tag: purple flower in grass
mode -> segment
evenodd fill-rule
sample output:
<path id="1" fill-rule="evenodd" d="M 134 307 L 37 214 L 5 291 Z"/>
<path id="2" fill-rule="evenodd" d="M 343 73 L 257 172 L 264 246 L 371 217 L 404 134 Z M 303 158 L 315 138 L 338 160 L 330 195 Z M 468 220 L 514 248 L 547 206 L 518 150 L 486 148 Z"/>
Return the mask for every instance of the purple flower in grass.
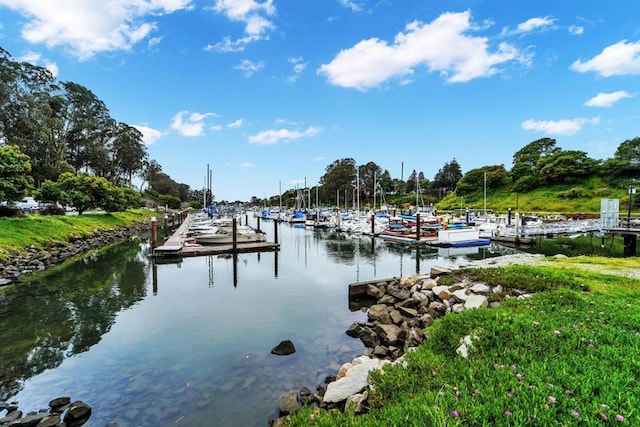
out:
<path id="1" fill-rule="evenodd" d="M 506 416 L 511 416 L 513 413 L 511 411 L 507 410 L 504 412 L 505 417 Z"/>
<path id="2" fill-rule="evenodd" d="M 575 411 L 572 412 L 572 413 L 575 418 L 580 418 L 580 416 L 579 412 Z"/>
<path id="3" fill-rule="evenodd" d="M 556 398 L 552 396 L 548 396 L 548 401 L 551 403 L 556 403 Z"/>
<path id="4" fill-rule="evenodd" d="M 616 414 L 616 420 L 620 422 L 624 421 L 624 417 L 622 415 L 618 414 L 617 416 Z"/>

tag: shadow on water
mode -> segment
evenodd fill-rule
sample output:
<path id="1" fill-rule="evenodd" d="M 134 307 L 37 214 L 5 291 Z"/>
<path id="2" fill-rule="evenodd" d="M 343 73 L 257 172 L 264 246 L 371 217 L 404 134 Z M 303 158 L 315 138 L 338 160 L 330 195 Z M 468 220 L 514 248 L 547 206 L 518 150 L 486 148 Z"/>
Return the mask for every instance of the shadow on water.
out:
<path id="1" fill-rule="evenodd" d="M 14 395 L 20 390 L 25 380 L 44 371 L 58 366 L 68 357 L 88 351 L 112 326 L 116 314 L 146 297 L 147 260 L 139 255 L 141 251 L 141 241 L 130 241 L 115 245 L 74 262 L 40 274 L 4 292 L 0 297 L 0 360 L 1 400 Z"/>

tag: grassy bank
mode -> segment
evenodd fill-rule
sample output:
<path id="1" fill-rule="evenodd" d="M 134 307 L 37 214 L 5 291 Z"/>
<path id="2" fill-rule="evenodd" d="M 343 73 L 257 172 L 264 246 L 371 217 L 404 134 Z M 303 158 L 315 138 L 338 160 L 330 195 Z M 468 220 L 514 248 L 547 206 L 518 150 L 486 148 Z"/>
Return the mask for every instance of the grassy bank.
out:
<path id="1" fill-rule="evenodd" d="M 512 183 L 505 184 L 497 188 L 487 188 L 487 194 L 486 205 L 488 209 L 493 209 L 498 213 L 505 214 L 510 207 L 513 212 L 528 213 L 535 213 L 540 215 L 553 214 L 562 214 L 569 215 L 580 212 L 595 217 L 599 216 L 601 199 L 619 199 L 620 206 L 623 211 L 627 205 L 629 197 L 625 188 L 611 188 L 600 177 L 593 177 L 580 184 L 561 184 L 552 186 L 537 188 L 525 193 L 516 192 Z M 477 211 L 484 207 L 484 192 L 481 187 L 476 192 L 462 196 L 452 193 L 436 203 L 439 212 L 469 207 L 472 211 Z M 634 203 L 633 212 L 637 212 L 637 203 Z"/>
<path id="2" fill-rule="evenodd" d="M 640 264 L 637 259 L 620 259 L 578 257 L 566 259 L 545 260 L 542 265 L 471 271 L 464 273 L 484 281 L 501 284 L 507 289 L 516 288 L 539 292 L 529 299 L 506 299 L 499 308 L 467 311 L 459 315 L 449 314 L 438 320 L 428 329 L 430 337 L 417 351 L 406 355 L 407 366 L 388 367 L 373 376 L 374 386 L 369 395 L 370 413 L 362 416 L 327 412 L 306 408 L 293 416 L 291 425 L 354 426 L 548 425 L 635 425 L 640 423 L 640 382 L 636 381 L 640 374 L 640 280 L 636 279 Z M 455 354 L 461 338 L 468 335 L 474 336 L 468 360 Z"/>
<path id="3" fill-rule="evenodd" d="M 108 213 L 88 213 L 81 215 L 58 215 L 52 216 L 32 215 L 14 218 L 0 218 L 0 260 L 4 260 L 10 257 L 12 252 L 19 252 L 31 246 L 40 249 L 52 244 L 67 244 L 73 239 L 88 235 L 96 230 L 106 230 L 113 228 L 127 226 L 143 221 L 149 221 L 152 216 L 158 214 L 142 209 L 124 212 Z"/>

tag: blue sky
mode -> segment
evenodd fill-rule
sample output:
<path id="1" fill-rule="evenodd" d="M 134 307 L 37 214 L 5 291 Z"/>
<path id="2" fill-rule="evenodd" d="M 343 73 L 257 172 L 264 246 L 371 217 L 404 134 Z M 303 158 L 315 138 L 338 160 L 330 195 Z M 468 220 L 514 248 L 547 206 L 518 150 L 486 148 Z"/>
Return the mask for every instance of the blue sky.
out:
<path id="1" fill-rule="evenodd" d="M 334 160 L 351 157 L 360 165 L 373 161 L 396 177 L 406 179 L 412 170 L 422 171 L 429 180 L 447 162 L 455 158 L 464 171 L 487 165 L 503 164 L 510 169 L 514 152 L 538 138 L 553 137 L 562 149 L 584 151 L 597 160 L 611 157 L 621 142 L 639 136 L 640 28 L 636 1 L 532 0 L 526 1 L 466 0 L 429 1 L 351 0 L 0 0 L 0 45 L 18 59 L 47 67 L 62 81 L 72 81 L 87 87 L 106 103 L 113 118 L 142 130 L 149 153 L 175 181 L 202 189 L 208 163 L 213 171 L 213 190 L 217 200 L 240 200 L 277 195 L 277 191 L 316 184 Z"/>

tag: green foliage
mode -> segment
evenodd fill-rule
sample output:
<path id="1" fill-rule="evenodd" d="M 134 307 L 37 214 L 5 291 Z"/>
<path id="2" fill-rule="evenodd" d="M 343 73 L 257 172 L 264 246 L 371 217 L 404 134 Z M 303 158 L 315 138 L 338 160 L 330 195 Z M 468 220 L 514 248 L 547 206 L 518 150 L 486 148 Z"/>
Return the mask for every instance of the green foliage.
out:
<path id="1" fill-rule="evenodd" d="M 0 260 L 7 259 L 14 252 L 20 252 L 32 246 L 41 249 L 49 245 L 62 244 L 69 244 L 72 239 L 89 235 L 96 230 L 106 230 L 112 228 L 131 225 L 143 221 L 147 221 L 155 213 L 145 210 L 130 211 L 106 214 L 102 213 L 91 213 L 80 216 L 51 216 L 29 215 L 25 217 L 11 218 L 0 218 Z"/>
<path id="2" fill-rule="evenodd" d="M 558 150 L 552 154 L 540 157 L 536 165 L 536 172 L 539 177 L 541 183 L 546 185 L 553 184 L 571 182 L 578 182 L 582 180 L 586 177 L 591 176 L 596 169 L 598 162 L 588 157 L 586 153 L 582 151 L 572 150 Z"/>
<path id="3" fill-rule="evenodd" d="M 4 146 L 0 146 L 0 201 L 16 201 L 21 199 L 33 186 L 33 178 L 28 174 L 32 171 L 29 157 L 22 153 L 18 147 L 14 145 L 8 145 Z"/>
<path id="4" fill-rule="evenodd" d="M 325 173 L 320 179 L 323 191 L 323 200 L 327 200 L 331 203 L 335 203 L 338 193 L 342 198 L 346 191 L 350 197 L 356 177 L 356 171 L 355 160 L 351 158 L 344 158 L 335 161 L 326 167 Z"/>
<path id="5" fill-rule="evenodd" d="M 538 184 L 538 179 L 533 175 L 526 175 L 520 177 L 515 183 L 514 187 L 514 191 L 521 193 L 525 193 L 530 191 L 536 188 Z"/>
<path id="6" fill-rule="evenodd" d="M 472 193 L 482 193 L 484 189 L 485 177 L 486 175 L 486 184 L 487 188 L 497 187 L 502 185 L 506 182 L 507 176 L 507 172 L 503 165 L 496 165 L 492 166 L 486 166 L 481 168 L 473 169 L 468 172 L 459 180 L 455 190 L 457 195 L 468 195 Z"/>
<path id="7" fill-rule="evenodd" d="M 429 338 L 413 352 L 406 353 L 404 363 L 385 367 L 383 371 L 372 372 L 373 385 L 369 391 L 370 414 L 357 416 L 308 409 L 294 414 L 290 425 L 427 426 L 469 425 L 480 426 L 547 425 L 597 425 L 620 424 L 620 419 L 631 425 L 639 424 L 640 384 L 637 380 L 640 364 L 637 357 L 640 322 L 637 300 L 640 290 L 640 280 L 628 279 L 627 293 L 615 295 L 583 292 L 581 274 L 572 280 L 571 271 L 560 271 L 553 267 L 546 273 L 540 267 L 536 268 L 500 273 L 493 271 L 485 276 L 507 288 L 514 280 L 523 283 L 516 273 L 523 273 L 528 280 L 551 281 L 546 290 L 527 299 L 511 298 L 502 302 L 500 308 L 472 310 L 439 318 L 428 330 Z M 464 359 L 455 352 L 464 336 L 470 336 L 472 341 L 468 359 Z M 607 281 L 609 276 L 588 272 L 592 280 Z"/>
<path id="8" fill-rule="evenodd" d="M 583 192 L 583 189 L 579 187 L 574 187 L 570 189 L 565 191 L 562 191 L 558 193 L 558 197 L 565 199 L 574 199 L 584 197 L 587 195 Z"/>

